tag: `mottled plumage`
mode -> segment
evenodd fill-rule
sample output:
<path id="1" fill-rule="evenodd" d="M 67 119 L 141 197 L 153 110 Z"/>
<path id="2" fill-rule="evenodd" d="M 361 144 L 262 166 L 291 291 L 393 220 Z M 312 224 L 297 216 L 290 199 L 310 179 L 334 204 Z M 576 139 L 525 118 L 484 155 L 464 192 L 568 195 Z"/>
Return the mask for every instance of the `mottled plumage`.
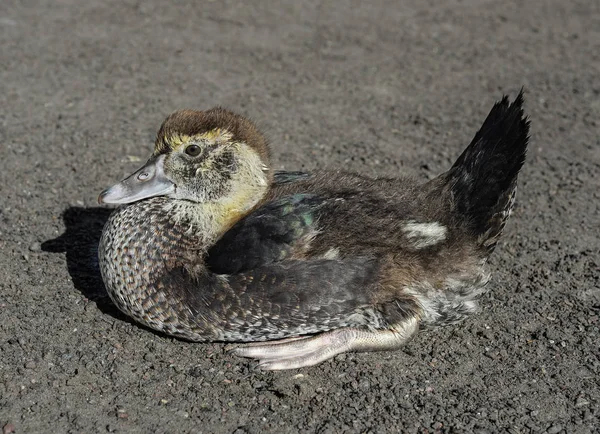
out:
<path id="1" fill-rule="evenodd" d="M 517 177 L 525 159 L 529 125 L 522 111 L 523 98 L 521 93 L 511 105 L 506 97 L 494 106 L 479 132 L 450 170 L 424 185 L 410 178 L 372 178 L 346 172 L 270 172 L 267 142 L 250 121 L 220 108 L 205 112 L 181 111 L 169 117 L 159 131 L 153 156 L 143 168 L 102 194 L 100 200 L 109 203 L 132 203 L 116 210 L 105 227 L 99 251 L 100 266 L 109 294 L 119 308 L 142 324 L 175 336 L 198 341 L 256 341 L 295 338 L 238 347 L 235 354 L 256 358 L 264 369 L 284 369 L 316 364 L 344 351 L 388 350 L 400 347 L 420 328 L 457 322 L 476 309 L 476 301 L 490 277 L 484 266 L 501 233 L 513 204 Z"/>
<path id="2" fill-rule="evenodd" d="M 315 221 L 319 210 L 324 203 L 322 199 L 316 196 L 308 194 L 296 194 L 272 201 L 253 212 L 230 229 L 221 238 L 210 250 L 206 260 L 207 266 L 214 272 L 224 274 L 231 274 L 279 261 L 301 254 L 302 250 L 307 250 L 317 233 L 317 226 Z"/>

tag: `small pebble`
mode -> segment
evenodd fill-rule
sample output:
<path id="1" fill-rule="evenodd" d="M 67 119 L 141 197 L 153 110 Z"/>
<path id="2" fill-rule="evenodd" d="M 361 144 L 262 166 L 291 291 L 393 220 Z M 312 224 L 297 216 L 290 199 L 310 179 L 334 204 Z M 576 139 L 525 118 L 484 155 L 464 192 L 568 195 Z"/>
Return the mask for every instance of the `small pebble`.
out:
<path id="1" fill-rule="evenodd" d="M 41 244 L 37 242 L 34 242 L 29 246 L 29 250 L 32 252 L 39 252 L 41 249 Z"/>
<path id="2" fill-rule="evenodd" d="M 552 425 L 547 431 L 548 434 L 558 434 L 563 429 L 562 425 L 558 424 L 554 425 Z"/>
<path id="3" fill-rule="evenodd" d="M 175 413 L 180 417 L 187 418 L 189 418 L 189 413 L 183 410 L 179 410 Z"/>
<path id="4" fill-rule="evenodd" d="M 147 352 L 143 357 L 145 361 L 149 361 L 150 362 L 155 361 L 155 355 L 153 353 Z"/>

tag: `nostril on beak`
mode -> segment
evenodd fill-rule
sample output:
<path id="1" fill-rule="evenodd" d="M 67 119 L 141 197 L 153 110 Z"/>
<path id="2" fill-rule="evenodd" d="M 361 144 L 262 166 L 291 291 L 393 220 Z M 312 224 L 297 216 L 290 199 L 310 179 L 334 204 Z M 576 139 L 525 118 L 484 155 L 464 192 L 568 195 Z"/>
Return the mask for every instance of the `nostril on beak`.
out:
<path id="1" fill-rule="evenodd" d="M 108 190 L 104 190 L 103 193 L 102 191 L 98 197 L 98 202 L 99 204 L 103 204 L 104 202 L 104 197 L 108 194 Z"/>
<path id="2" fill-rule="evenodd" d="M 149 177 L 149 173 L 147 172 L 143 172 L 139 174 L 137 178 L 139 179 L 137 180 L 143 181 L 147 180 Z"/>

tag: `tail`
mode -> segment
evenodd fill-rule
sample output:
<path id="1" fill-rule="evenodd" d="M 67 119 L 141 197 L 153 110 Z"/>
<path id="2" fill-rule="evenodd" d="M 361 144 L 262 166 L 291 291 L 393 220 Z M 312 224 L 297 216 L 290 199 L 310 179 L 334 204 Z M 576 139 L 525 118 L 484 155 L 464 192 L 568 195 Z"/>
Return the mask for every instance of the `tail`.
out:
<path id="1" fill-rule="evenodd" d="M 492 253 L 510 214 L 515 198 L 518 173 L 524 164 L 529 136 L 529 122 L 523 111 L 523 90 L 521 90 L 514 102 L 510 105 L 507 95 L 501 101 L 496 103 L 470 144 L 445 175 L 453 196 L 455 209 L 468 223 L 469 228 L 476 237 L 481 247 Z"/>

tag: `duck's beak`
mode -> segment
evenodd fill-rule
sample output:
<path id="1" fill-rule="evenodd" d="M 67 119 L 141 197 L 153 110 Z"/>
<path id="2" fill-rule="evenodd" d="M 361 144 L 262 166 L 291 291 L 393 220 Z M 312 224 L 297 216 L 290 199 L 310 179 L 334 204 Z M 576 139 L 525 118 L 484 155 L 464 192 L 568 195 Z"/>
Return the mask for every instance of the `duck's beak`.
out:
<path id="1" fill-rule="evenodd" d="M 99 204 L 125 204 L 152 197 L 168 195 L 175 191 L 175 184 L 164 174 L 164 165 L 165 155 L 161 155 L 157 157 L 153 157 L 140 169 L 119 183 L 103 191 L 98 198 Z"/>

